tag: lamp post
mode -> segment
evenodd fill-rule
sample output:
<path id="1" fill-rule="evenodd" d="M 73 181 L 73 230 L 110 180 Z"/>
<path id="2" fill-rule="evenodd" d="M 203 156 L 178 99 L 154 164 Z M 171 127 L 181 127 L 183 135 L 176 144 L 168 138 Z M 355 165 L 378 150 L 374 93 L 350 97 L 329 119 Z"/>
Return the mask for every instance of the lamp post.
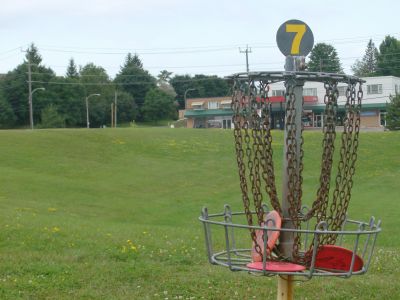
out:
<path id="1" fill-rule="evenodd" d="M 33 100 L 33 95 L 36 91 L 41 90 L 43 90 L 44 92 L 45 88 L 43 87 L 39 87 L 41 88 L 36 88 L 30 92 L 29 99 L 29 109 L 30 125 L 31 129 L 34 129 L 33 116 L 33 103 L 32 98 Z"/>
<path id="2" fill-rule="evenodd" d="M 88 101 L 90 97 L 95 96 L 100 96 L 100 94 L 90 94 L 90 95 L 86 97 L 86 110 L 87 124 L 87 128 L 90 128 L 89 117 L 89 104 L 88 104 L 89 102 Z"/>
<path id="3" fill-rule="evenodd" d="M 185 111 L 187 107 L 186 103 L 186 99 L 187 93 L 191 91 L 195 91 L 197 89 L 193 88 L 188 88 L 190 89 L 187 89 L 184 93 Z"/>

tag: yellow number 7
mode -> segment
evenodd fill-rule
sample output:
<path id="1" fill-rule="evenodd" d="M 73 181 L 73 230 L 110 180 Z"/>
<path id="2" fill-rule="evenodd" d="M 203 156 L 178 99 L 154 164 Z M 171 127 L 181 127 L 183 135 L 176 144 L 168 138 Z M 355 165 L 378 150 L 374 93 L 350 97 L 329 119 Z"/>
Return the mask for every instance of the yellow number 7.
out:
<path id="1" fill-rule="evenodd" d="M 299 54 L 300 50 L 300 44 L 303 37 L 306 31 L 306 25 L 304 24 L 286 24 L 286 32 L 295 32 L 296 34 L 293 40 L 291 50 L 291 54 L 294 55 Z"/>

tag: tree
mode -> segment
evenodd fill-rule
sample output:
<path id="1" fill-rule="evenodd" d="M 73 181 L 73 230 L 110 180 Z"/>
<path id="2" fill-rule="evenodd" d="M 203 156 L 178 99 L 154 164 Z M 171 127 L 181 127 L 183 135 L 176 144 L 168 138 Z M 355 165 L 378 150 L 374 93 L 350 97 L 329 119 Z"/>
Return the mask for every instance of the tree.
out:
<path id="1" fill-rule="evenodd" d="M 27 64 L 29 62 L 34 65 L 38 66 L 41 65 L 42 59 L 41 55 L 39 53 L 38 48 L 33 44 L 35 43 L 31 43 L 31 44 L 27 50 L 26 49 L 26 54 L 25 56 Z"/>
<path id="2" fill-rule="evenodd" d="M 58 77 L 52 80 L 51 90 L 45 92 L 52 94 L 52 102 L 57 110 L 58 113 L 64 117 L 66 127 L 81 127 L 86 126 L 86 113 L 85 102 L 84 100 L 86 95 L 85 86 L 80 83 L 80 78 Z"/>
<path id="3" fill-rule="evenodd" d="M 156 82 L 155 77 L 151 76 L 149 72 L 143 69 L 143 65 L 136 53 L 133 57 L 129 52 L 120 71 L 115 77 L 114 82 L 119 86 L 121 90 L 126 92 L 130 94 L 135 100 L 136 104 L 140 107 L 144 103 L 147 92 L 152 89 L 156 87 Z"/>
<path id="4" fill-rule="evenodd" d="M 390 36 L 386 36 L 384 40 L 379 47 L 380 53 L 378 56 L 378 75 L 389 76 L 389 75 L 396 76 L 400 76 L 400 61 L 399 57 L 400 53 L 400 41 L 395 38 Z"/>
<path id="5" fill-rule="evenodd" d="M 28 87 L 28 63 L 30 63 L 32 86 L 32 90 L 39 87 L 45 87 L 47 92 L 39 92 L 34 94 L 33 105 L 33 115 L 35 122 L 40 119 L 41 111 L 44 108 L 52 101 L 51 91 L 52 87 L 49 82 L 55 78 L 55 74 L 53 70 L 42 65 L 42 59 L 35 45 L 32 43 L 28 49 L 27 48 L 24 62 L 5 75 L 1 83 L 3 88 L 3 94 L 6 101 L 11 105 L 15 118 L 15 124 L 21 126 L 25 126 L 29 124 L 29 111 L 28 100 L 29 96 Z"/>
<path id="6" fill-rule="evenodd" d="M 163 82 L 169 82 L 170 78 L 171 80 L 171 76 L 173 73 L 174 72 L 170 72 L 166 70 L 161 70 L 163 71 L 160 71 L 159 75 L 157 75 L 158 80 L 157 81 L 158 83 Z"/>
<path id="7" fill-rule="evenodd" d="M 336 49 L 332 46 L 328 44 L 324 43 L 317 43 L 313 48 L 310 54 L 308 65 L 308 70 L 314 72 L 342 73 L 343 71 Z"/>
<path id="8" fill-rule="evenodd" d="M 0 94 L 0 128 L 11 128 L 14 124 L 16 120 L 16 117 L 13 111 L 11 106 L 6 100 L 3 96 L 4 95 Z"/>
<path id="9" fill-rule="evenodd" d="M 69 62 L 66 73 L 66 77 L 69 78 L 78 78 L 79 76 L 79 74 L 75 63 L 73 58 L 72 57 L 69 61 Z"/>
<path id="10" fill-rule="evenodd" d="M 400 130 L 400 95 L 396 94 L 395 96 L 391 96 L 390 99 L 390 103 L 388 103 L 387 108 L 386 123 L 386 127 L 391 130 Z"/>
<path id="11" fill-rule="evenodd" d="M 190 98 L 208 97 L 212 97 L 227 96 L 229 93 L 229 87 L 227 81 L 223 79 L 216 76 L 211 76 L 200 74 L 198 74 L 193 77 L 189 75 L 177 75 L 172 78 L 170 82 L 177 94 L 176 98 L 178 101 L 181 108 L 185 108 L 184 100 L 185 92 L 190 89 L 195 89 L 190 91 Z"/>
<path id="12" fill-rule="evenodd" d="M 162 70 L 157 76 L 157 85 L 159 89 L 170 95 L 175 98 L 177 95 L 173 87 L 169 82 L 171 78 L 172 72 L 170 72 L 166 70 Z"/>
<path id="13" fill-rule="evenodd" d="M 117 110 L 117 115 L 118 123 L 126 123 L 131 122 L 137 118 L 138 112 L 138 108 L 135 102 L 133 97 L 128 93 L 123 91 L 118 91 Z"/>
<path id="14" fill-rule="evenodd" d="M 52 104 L 51 104 L 41 111 L 41 120 L 40 127 L 43 128 L 61 128 L 65 127 L 65 118 L 61 115 L 58 112 L 56 107 Z"/>
<path id="15" fill-rule="evenodd" d="M 369 76 L 373 76 L 376 74 L 378 66 L 377 65 L 379 53 L 372 40 L 373 39 L 370 39 L 367 46 L 364 56 L 363 56 L 362 60 L 356 60 L 355 64 L 351 67 L 352 70 L 355 76 L 362 76 L 366 77 Z"/>
<path id="16" fill-rule="evenodd" d="M 132 56 L 132 54 L 130 53 L 128 53 L 125 59 L 124 65 L 120 68 L 122 69 L 120 70 L 132 67 L 136 67 L 140 69 L 143 69 L 143 64 L 139 57 L 136 53 Z"/>
<path id="17" fill-rule="evenodd" d="M 92 127 L 98 127 L 109 123 L 111 116 L 111 109 L 110 105 L 114 98 L 114 94 L 115 88 L 108 75 L 105 69 L 92 63 L 89 63 L 80 69 L 80 83 L 84 86 L 85 96 L 81 100 L 82 105 L 85 105 L 85 98 L 92 94 L 100 94 L 99 97 L 90 98 L 89 103 L 89 113 L 90 123 Z M 86 115 L 84 118 L 86 123 Z"/>
<path id="18" fill-rule="evenodd" d="M 172 118 L 176 118 L 176 107 L 174 103 L 174 97 L 168 94 L 157 88 L 153 88 L 147 92 L 144 103 L 142 107 L 142 113 L 145 120 L 150 121 L 155 121 Z"/>

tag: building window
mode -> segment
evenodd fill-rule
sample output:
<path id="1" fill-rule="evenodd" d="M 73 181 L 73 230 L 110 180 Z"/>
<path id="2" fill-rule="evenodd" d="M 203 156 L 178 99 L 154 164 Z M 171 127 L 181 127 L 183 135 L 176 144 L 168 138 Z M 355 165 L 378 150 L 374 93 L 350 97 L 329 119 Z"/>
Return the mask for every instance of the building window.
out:
<path id="1" fill-rule="evenodd" d="M 317 89 L 315 88 L 304 88 L 303 91 L 303 96 L 317 96 Z"/>
<path id="2" fill-rule="evenodd" d="M 272 96 L 285 96 L 286 90 L 272 90 Z"/>
<path id="3" fill-rule="evenodd" d="M 191 104 L 191 108 L 194 109 L 200 110 L 198 109 L 204 109 L 203 105 L 204 103 L 204 102 L 192 102 Z"/>
<path id="4" fill-rule="evenodd" d="M 231 100 L 223 100 L 225 101 L 221 101 L 220 106 L 221 109 L 231 109 Z"/>
<path id="5" fill-rule="evenodd" d="M 382 84 L 375 84 L 373 85 L 367 85 L 367 94 L 382 94 Z"/>
<path id="6" fill-rule="evenodd" d="M 219 107 L 219 102 L 211 101 L 209 102 L 208 103 L 208 109 L 218 109 Z"/>
<path id="7" fill-rule="evenodd" d="M 337 87 L 338 89 L 339 96 L 346 96 L 346 94 L 347 86 L 339 86 Z"/>

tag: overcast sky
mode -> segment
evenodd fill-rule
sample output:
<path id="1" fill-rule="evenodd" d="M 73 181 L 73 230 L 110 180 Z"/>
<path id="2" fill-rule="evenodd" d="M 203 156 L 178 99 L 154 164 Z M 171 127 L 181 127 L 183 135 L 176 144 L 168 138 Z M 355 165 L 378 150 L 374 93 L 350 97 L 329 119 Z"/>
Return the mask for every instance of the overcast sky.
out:
<path id="1" fill-rule="evenodd" d="M 177 74 L 214 74 L 222 76 L 245 71 L 245 55 L 239 52 L 239 47 L 244 49 L 248 43 L 252 50 L 249 55 L 250 71 L 283 70 L 284 58 L 275 44 L 276 33 L 280 25 L 287 20 L 298 19 L 306 22 L 313 31 L 315 42 L 327 42 L 336 48 L 345 71 L 349 73 L 354 60 L 363 56 L 367 43 L 371 37 L 378 47 L 385 35 L 389 34 L 400 39 L 400 0 L 362 1 L 341 0 L 331 1 L 269 1 L 203 0 L 199 1 L 181 0 L 15 0 L 0 0 L 0 35 L 2 39 L 0 46 L 0 73 L 6 73 L 22 62 L 24 54 L 20 49 L 26 49 L 32 41 L 37 45 L 42 56 L 44 64 L 50 67 L 59 75 L 64 75 L 69 58 L 73 57 L 79 66 L 91 62 L 103 66 L 112 78 L 117 73 L 127 52 L 138 53 L 144 64 L 144 68 L 156 76 L 160 70 L 166 69 Z"/>

